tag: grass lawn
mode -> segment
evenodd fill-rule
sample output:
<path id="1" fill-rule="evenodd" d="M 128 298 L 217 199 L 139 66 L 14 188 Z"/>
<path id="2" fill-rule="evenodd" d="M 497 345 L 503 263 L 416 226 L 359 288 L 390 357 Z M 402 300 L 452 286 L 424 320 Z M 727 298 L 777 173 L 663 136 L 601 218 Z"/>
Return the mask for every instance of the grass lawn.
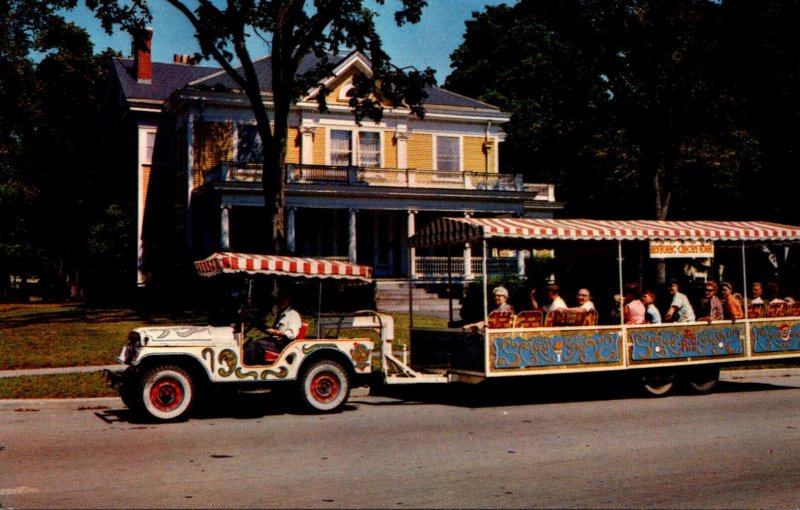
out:
<path id="1" fill-rule="evenodd" d="M 95 308 L 77 304 L 0 304 L 0 370 L 23 368 L 34 368 L 101 365 L 114 364 L 130 330 L 145 325 L 186 324 L 207 324 L 207 318 L 197 316 L 189 312 L 151 313 L 124 308 Z"/>
<path id="2" fill-rule="evenodd" d="M 130 330 L 138 327 L 156 325 L 204 325 L 209 323 L 209 318 L 191 311 L 177 312 L 156 312 L 122 308 L 97 308 L 79 304 L 0 304 L 0 370 L 80 366 L 110 365 L 115 363 Z M 101 373 L 74 374 L 4 378 L 0 379 L 0 398 L 60 398 L 112 396 L 117 394 L 105 386 Z M 395 345 L 408 344 L 408 315 L 395 315 Z M 447 320 L 414 315 L 415 327 L 445 327 Z M 309 330 L 315 331 L 314 318 Z"/>

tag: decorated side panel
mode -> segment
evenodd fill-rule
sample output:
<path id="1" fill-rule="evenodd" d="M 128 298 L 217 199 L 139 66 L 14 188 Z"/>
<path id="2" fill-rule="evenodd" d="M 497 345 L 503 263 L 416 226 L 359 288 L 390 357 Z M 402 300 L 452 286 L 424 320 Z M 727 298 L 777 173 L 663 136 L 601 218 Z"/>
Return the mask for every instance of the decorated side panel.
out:
<path id="1" fill-rule="evenodd" d="M 768 321 L 755 321 L 751 323 L 752 345 L 753 356 L 763 356 L 779 354 L 796 354 L 800 357 L 800 318 L 794 317 L 789 318 L 781 318 L 778 320 L 772 319 Z"/>
<path id="2" fill-rule="evenodd" d="M 622 354 L 622 339 L 620 329 L 579 328 L 574 330 L 521 330 L 489 332 L 490 360 L 489 371 L 496 374 L 567 368 L 604 368 L 621 367 L 623 363 Z"/>
<path id="3" fill-rule="evenodd" d="M 638 328 L 629 328 L 627 332 L 630 345 L 630 364 L 634 365 L 664 361 L 670 362 L 693 359 L 708 359 L 743 356 L 745 352 L 745 324 L 718 324 L 688 325 L 676 324 L 672 326 L 665 326 Z"/>

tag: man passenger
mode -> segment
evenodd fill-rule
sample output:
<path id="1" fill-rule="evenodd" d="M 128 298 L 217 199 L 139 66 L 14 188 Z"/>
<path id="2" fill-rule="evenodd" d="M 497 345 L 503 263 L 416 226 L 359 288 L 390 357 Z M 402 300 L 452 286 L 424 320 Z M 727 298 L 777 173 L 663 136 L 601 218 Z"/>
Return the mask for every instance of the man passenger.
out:
<path id="1" fill-rule="evenodd" d="M 665 315 L 665 320 L 668 322 L 694 322 L 696 318 L 693 308 L 686 295 L 679 292 L 679 286 L 676 280 L 673 279 L 668 290 L 673 297 L 671 304 Z"/>

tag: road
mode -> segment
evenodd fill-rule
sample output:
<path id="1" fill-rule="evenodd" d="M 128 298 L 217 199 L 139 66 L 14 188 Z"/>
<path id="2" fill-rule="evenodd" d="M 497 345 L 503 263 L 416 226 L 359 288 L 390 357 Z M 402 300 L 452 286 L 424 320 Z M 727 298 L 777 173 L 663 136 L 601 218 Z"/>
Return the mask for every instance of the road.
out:
<path id="1" fill-rule="evenodd" d="M 0 402 L 0 507 L 26 508 L 222 508 L 263 507 L 346 508 L 478 508 L 795 508 L 800 507 L 800 374 L 751 374 L 731 373 L 714 394 L 702 396 L 680 395 L 661 398 L 637 398 L 615 385 L 593 385 L 590 393 L 560 388 L 561 378 L 533 384 L 502 384 L 480 392 L 454 387 L 407 390 L 405 396 L 356 396 L 345 411 L 334 415 L 299 415 L 281 409 L 265 413 L 270 397 L 246 397 L 220 402 L 199 416 L 180 423 L 160 424 L 134 422 L 117 399 Z"/>

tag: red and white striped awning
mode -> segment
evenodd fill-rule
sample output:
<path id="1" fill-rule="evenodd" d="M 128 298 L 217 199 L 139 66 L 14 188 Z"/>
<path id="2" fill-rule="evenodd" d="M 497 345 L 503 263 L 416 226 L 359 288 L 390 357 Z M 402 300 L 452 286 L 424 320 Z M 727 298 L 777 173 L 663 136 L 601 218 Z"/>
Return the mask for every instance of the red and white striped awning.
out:
<path id="1" fill-rule="evenodd" d="M 194 262 L 199 275 L 209 277 L 229 273 L 242 273 L 317 278 L 347 279 L 369 281 L 372 276 L 372 268 L 351 263 L 320 259 L 236 253 L 232 252 L 218 252 L 203 260 Z"/>
<path id="2" fill-rule="evenodd" d="M 409 240 L 410 246 L 419 247 L 450 244 L 496 238 L 518 239 L 573 240 L 651 240 L 756 241 L 800 242 L 800 227 L 757 221 L 667 221 L 645 220 L 620 221 L 575 219 L 468 218 L 440 218 L 429 225 L 419 230 Z"/>

